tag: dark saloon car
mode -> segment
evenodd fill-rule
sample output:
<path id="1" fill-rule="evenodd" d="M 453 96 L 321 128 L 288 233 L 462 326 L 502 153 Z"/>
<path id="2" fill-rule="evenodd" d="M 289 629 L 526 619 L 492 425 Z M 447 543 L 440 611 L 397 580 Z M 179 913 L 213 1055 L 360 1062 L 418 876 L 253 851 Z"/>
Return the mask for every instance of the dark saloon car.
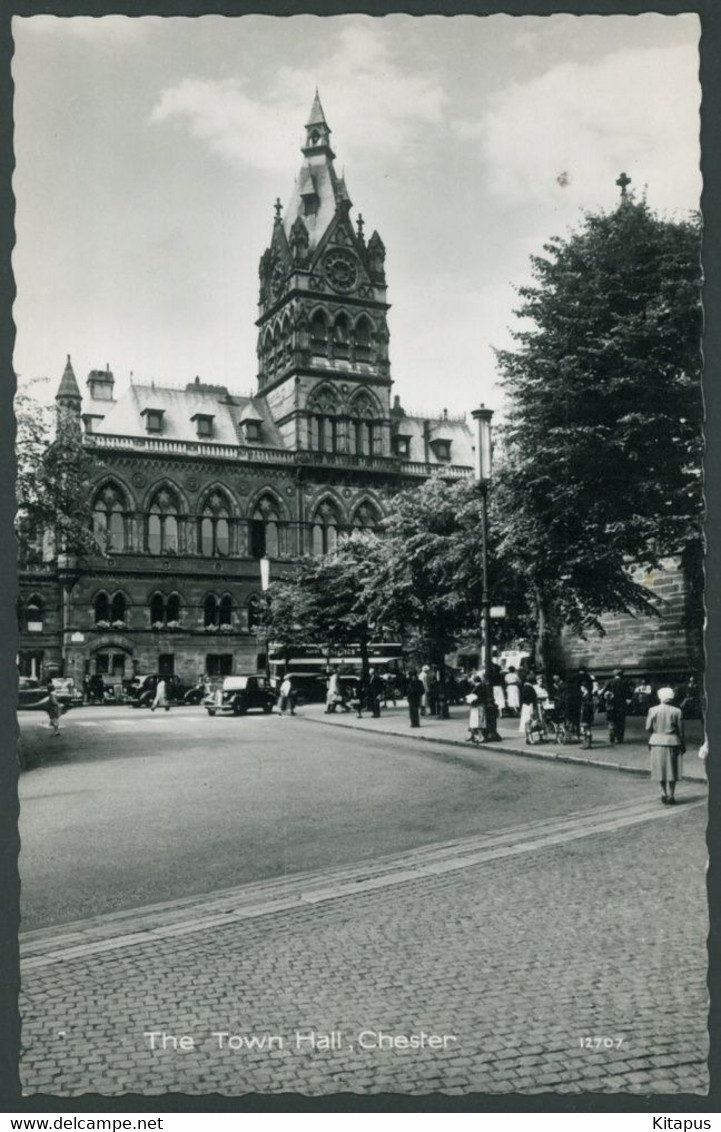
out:
<path id="1" fill-rule="evenodd" d="M 166 689 L 166 698 L 168 703 L 182 703 L 186 690 L 185 686 L 177 676 L 173 675 L 163 676 L 154 672 L 154 674 L 139 675 L 134 677 L 124 685 L 126 700 L 134 708 L 150 707 L 154 700 L 158 683 L 163 679 Z"/>
<path id="2" fill-rule="evenodd" d="M 292 671 L 286 675 L 290 676 L 294 703 L 298 705 L 313 703 L 324 703 L 327 692 L 327 681 L 325 676 L 319 672 L 297 671 Z M 284 677 L 278 677 L 275 683 L 276 691 L 279 691 L 280 686 L 283 681 Z"/>
<path id="3" fill-rule="evenodd" d="M 47 683 L 42 683 L 32 677 L 19 677 L 18 684 L 18 710 L 47 710 L 48 696 Z M 71 707 L 82 703 L 82 698 L 77 695 L 71 680 L 56 679 L 52 680 L 54 694 L 60 706 L 61 712 L 65 712 Z"/>
<path id="4" fill-rule="evenodd" d="M 275 702 L 275 697 L 266 676 L 258 675 L 237 675 L 225 677 L 221 688 L 207 696 L 203 702 L 210 716 L 227 713 L 239 716 L 244 715 L 250 710 L 259 709 L 266 713 L 271 712 Z"/>

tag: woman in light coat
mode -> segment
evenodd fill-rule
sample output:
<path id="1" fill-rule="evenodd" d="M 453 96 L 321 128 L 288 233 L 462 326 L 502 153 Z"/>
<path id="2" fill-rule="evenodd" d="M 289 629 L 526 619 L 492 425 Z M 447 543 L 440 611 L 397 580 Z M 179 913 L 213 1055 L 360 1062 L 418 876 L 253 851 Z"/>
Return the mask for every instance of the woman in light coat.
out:
<path id="1" fill-rule="evenodd" d="M 520 708 L 520 682 L 519 677 L 514 666 L 509 666 L 508 670 L 504 677 L 507 706 L 512 715 L 518 715 Z"/>
<path id="2" fill-rule="evenodd" d="M 486 724 L 485 702 L 483 695 L 484 690 L 482 680 L 479 674 L 474 674 L 471 681 L 471 690 L 465 698 L 466 702 L 469 706 L 468 733 L 466 741 L 478 744 L 481 742 L 481 736 Z"/>
<path id="3" fill-rule="evenodd" d="M 646 721 L 646 729 L 649 733 L 649 747 L 651 755 L 651 778 L 660 783 L 662 791 L 661 803 L 672 805 L 677 804 L 674 796 L 676 783 L 682 776 L 685 747 L 684 724 L 681 710 L 670 702 L 674 699 L 674 690 L 668 686 L 658 689 L 657 696 L 661 702 L 649 710 Z"/>

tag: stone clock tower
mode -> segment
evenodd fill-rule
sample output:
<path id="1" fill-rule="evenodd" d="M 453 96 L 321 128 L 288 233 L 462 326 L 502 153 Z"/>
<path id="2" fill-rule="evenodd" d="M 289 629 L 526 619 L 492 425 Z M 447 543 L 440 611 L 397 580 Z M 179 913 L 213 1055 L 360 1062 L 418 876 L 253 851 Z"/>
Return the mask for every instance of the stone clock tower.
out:
<path id="1" fill-rule="evenodd" d="M 351 222 L 351 203 L 343 177 L 336 173 L 329 129 L 317 92 L 306 127 L 302 165 L 285 212 L 278 200 L 271 242 L 261 258 L 258 331 L 259 388 L 287 448 L 312 452 L 373 456 L 391 456 L 390 388 L 384 243 L 376 231 L 366 242 L 361 214 Z"/>

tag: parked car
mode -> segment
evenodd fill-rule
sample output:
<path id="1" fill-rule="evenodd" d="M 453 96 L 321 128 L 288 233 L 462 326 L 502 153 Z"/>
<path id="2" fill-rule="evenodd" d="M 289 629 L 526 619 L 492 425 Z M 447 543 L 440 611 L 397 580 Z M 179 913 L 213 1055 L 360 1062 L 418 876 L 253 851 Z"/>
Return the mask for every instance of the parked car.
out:
<path id="1" fill-rule="evenodd" d="M 57 700 L 63 705 L 70 707 L 75 707 L 80 706 L 84 703 L 82 692 L 76 688 L 72 678 L 64 677 L 55 677 L 51 680 Z"/>
<path id="2" fill-rule="evenodd" d="M 19 711 L 36 710 L 45 711 L 48 699 L 47 685 L 32 677 L 18 677 L 18 700 L 17 707 Z M 56 694 L 62 713 L 66 712 L 70 705 L 69 697 Z"/>
<path id="3" fill-rule="evenodd" d="M 131 706 L 136 708 L 149 707 L 154 700 L 158 683 L 161 679 L 165 681 L 167 702 L 172 703 L 182 703 L 186 689 L 180 678 L 174 675 L 163 676 L 157 673 L 138 675 L 124 684 L 126 700 Z"/>
<path id="4" fill-rule="evenodd" d="M 259 709 L 266 713 L 271 712 L 275 702 L 275 696 L 266 677 L 257 675 L 235 675 L 224 678 L 222 687 L 205 698 L 204 703 L 210 716 L 226 713 L 243 716 L 248 710 Z"/>
<path id="5" fill-rule="evenodd" d="M 325 701 L 327 688 L 327 680 L 323 674 L 311 671 L 291 671 L 287 674 L 291 677 L 291 682 L 296 706 L 308 703 L 321 703 Z M 278 678 L 274 686 L 277 693 L 284 678 Z"/>

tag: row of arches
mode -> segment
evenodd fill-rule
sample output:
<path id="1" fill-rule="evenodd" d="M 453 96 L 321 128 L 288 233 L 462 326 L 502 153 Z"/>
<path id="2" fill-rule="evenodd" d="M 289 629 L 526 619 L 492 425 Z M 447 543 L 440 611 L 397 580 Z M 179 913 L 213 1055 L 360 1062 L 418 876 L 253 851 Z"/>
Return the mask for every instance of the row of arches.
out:
<path id="1" fill-rule="evenodd" d="M 307 333 L 307 345 L 312 356 L 361 363 L 370 363 L 376 360 L 377 351 L 375 347 L 376 329 L 372 320 L 366 313 L 360 313 L 354 318 L 344 311 L 332 314 L 319 307 L 310 314 Z M 294 326 L 291 312 L 287 311 L 271 325 L 267 326 L 261 335 L 258 348 L 262 366 L 267 375 L 280 372 L 292 362 Z M 306 346 L 305 342 L 299 341 L 299 345 Z"/>
<path id="2" fill-rule="evenodd" d="M 156 590 L 148 597 L 147 606 L 150 628 L 180 627 L 184 605 L 181 595 L 176 591 L 166 594 Z M 125 595 L 119 591 L 111 595 L 103 589 L 95 594 L 92 602 L 95 624 L 118 627 L 126 621 L 128 605 Z M 227 593 L 208 593 L 201 603 L 203 626 L 207 629 L 231 627 L 233 622 L 234 605 L 232 595 Z M 252 630 L 257 627 L 262 615 L 262 597 L 258 594 L 251 594 L 246 603 L 248 628 Z M 30 598 L 27 605 L 42 619 L 42 609 L 39 598 Z"/>
<path id="3" fill-rule="evenodd" d="M 152 556 L 195 552 L 204 557 L 226 557 L 244 552 L 252 558 L 287 556 L 292 551 L 287 531 L 292 525 L 281 499 L 267 490 L 254 500 L 247 520 L 235 516 L 230 496 L 220 487 L 214 487 L 202 500 L 198 515 L 188 515 L 179 492 L 170 485 L 164 485 L 151 495 L 142 525 L 142 550 Z M 98 490 L 93 500 L 93 528 L 98 543 L 109 552 L 122 552 L 131 549 L 130 526 L 133 516 L 126 491 L 116 481 L 109 481 Z M 314 553 L 326 553 L 315 547 L 333 547 L 337 532 L 342 529 L 375 529 L 380 524 L 382 516 L 379 506 L 366 498 L 353 505 L 349 522 L 337 500 L 325 498 L 314 506 L 307 520 Z M 191 551 L 190 530 L 195 527 L 195 551 Z M 240 524 L 247 525 L 247 538 L 239 534 Z"/>
<path id="4" fill-rule="evenodd" d="M 347 404 L 342 402 L 333 386 L 323 385 L 313 391 L 308 400 L 307 409 L 309 426 L 308 443 L 311 451 L 341 453 L 370 456 L 383 453 L 383 412 L 376 399 L 366 390 L 357 391 Z"/>

